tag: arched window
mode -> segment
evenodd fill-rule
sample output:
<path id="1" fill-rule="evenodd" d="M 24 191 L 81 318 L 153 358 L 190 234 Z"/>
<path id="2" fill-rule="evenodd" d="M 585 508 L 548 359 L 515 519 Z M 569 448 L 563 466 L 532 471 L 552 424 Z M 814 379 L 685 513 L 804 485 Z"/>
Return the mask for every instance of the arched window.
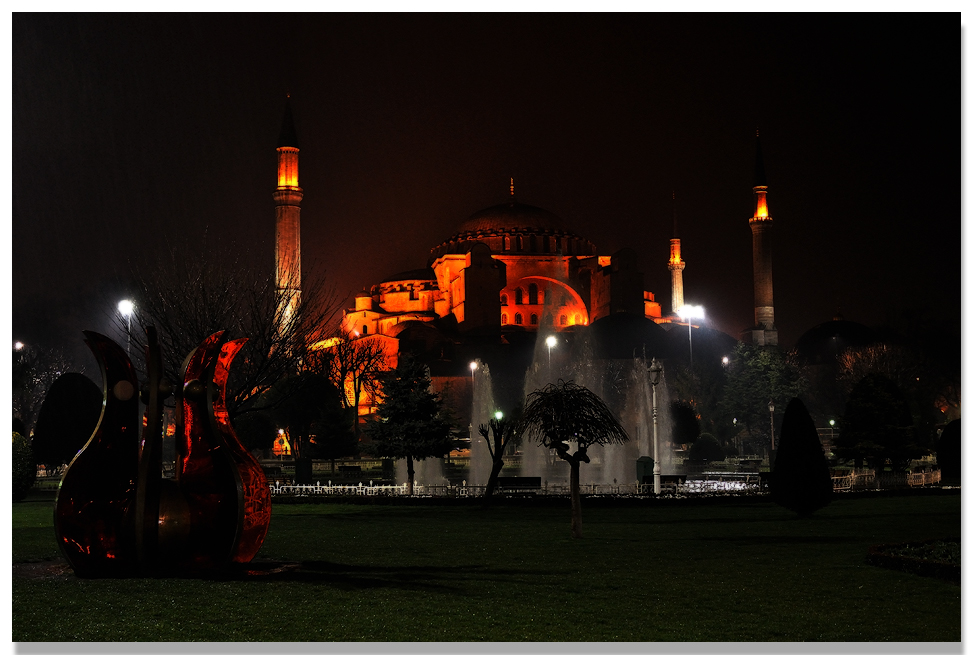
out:
<path id="1" fill-rule="evenodd" d="M 504 235 L 503 240 L 503 250 L 506 251 L 510 250 L 510 237 Z"/>
<path id="2" fill-rule="evenodd" d="M 501 318 L 501 324 L 505 326 L 508 322 L 508 318 L 506 313 L 502 313 Z"/>
<path id="3" fill-rule="evenodd" d="M 567 319 L 568 319 L 567 315 L 563 314 L 560 317 L 560 324 L 563 326 L 567 325 Z"/>
<path id="4" fill-rule="evenodd" d="M 515 290 L 515 305 L 523 305 L 523 291 L 520 287 Z"/>
<path id="5" fill-rule="evenodd" d="M 559 254 L 561 254 L 561 238 L 560 236 L 556 236 L 555 238 L 554 236 L 555 242 L 555 252 Z"/>
<path id="6" fill-rule="evenodd" d="M 363 336 L 368 335 L 368 326 L 365 324 L 362 325 L 361 334 Z"/>
<path id="7" fill-rule="evenodd" d="M 523 243 L 522 236 L 518 235 L 516 238 L 516 247 L 517 251 L 522 251 L 523 249 Z"/>
<path id="8" fill-rule="evenodd" d="M 523 322 L 522 315 L 519 313 L 515 313 L 514 320 L 515 324 L 520 326 Z"/>
<path id="9" fill-rule="evenodd" d="M 534 305 L 538 304 L 538 288 L 537 284 L 531 283 L 528 288 L 528 304 Z"/>
<path id="10" fill-rule="evenodd" d="M 537 325 L 538 323 L 538 315 L 533 313 L 532 313 L 530 317 L 530 321 L 531 325 Z"/>
<path id="11" fill-rule="evenodd" d="M 529 240 L 530 252 L 537 252 L 538 249 L 537 244 L 537 239 L 536 235 L 531 234 Z"/>
<path id="12" fill-rule="evenodd" d="M 549 253 L 550 251 L 550 237 L 548 236 L 544 236 L 543 239 L 543 245 L 542 249 L 544 253 Z"/>
<path id="13" fill-rule="evenodd" d="M 500 303 L 503 307 L 508 305 L 508 298 L 506 294 L 501 294 L 500 299 Z"/>

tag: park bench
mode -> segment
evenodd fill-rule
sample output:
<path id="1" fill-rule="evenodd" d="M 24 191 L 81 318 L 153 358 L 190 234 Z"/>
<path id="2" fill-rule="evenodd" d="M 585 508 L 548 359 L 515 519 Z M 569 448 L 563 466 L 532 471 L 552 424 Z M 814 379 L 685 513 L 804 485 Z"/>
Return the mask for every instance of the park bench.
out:
<path id="1" fill-rule="evenodd" d="M 535 495 L 541 492 L 541 478 L 533 476 L 511 476 L 507 477 L 498 477 L 496 483 L 496 490 L 499 494 L 508 495 Z"/>

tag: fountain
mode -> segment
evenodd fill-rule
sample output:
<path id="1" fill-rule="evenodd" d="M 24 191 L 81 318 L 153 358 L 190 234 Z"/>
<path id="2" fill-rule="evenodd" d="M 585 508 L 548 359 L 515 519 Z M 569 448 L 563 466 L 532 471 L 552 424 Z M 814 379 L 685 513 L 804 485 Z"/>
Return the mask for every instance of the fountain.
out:
<path id="1" fill-rule="evenodd" d="M 487 423 L 497 409 L 495 405 L 492 382 L 489 367 L 485 364 L 480 364 L 473 374 L 473 403 L 471 415 L 470 434 L 471 444 L 470 451 L 468 484 L 474 486 L 486 486 L 490 474 L 492 461 L 491 456 L 484 438 L 478 432 L 479 426 Z"/>

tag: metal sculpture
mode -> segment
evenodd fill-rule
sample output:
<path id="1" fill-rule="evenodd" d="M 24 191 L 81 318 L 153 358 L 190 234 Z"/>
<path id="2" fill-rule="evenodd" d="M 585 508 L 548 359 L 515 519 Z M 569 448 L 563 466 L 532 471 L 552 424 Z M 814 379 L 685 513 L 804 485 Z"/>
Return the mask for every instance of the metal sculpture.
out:
<path id="1" fill-rule="evenodd" d="M 86 331 L 86 341 L 102 368 L 104 404 L 102 416 L 90 440 L 73 460 L 62 478 L 55 504 L 55 528 L 58 544 L 77 576 L 90 577 L 199 573 L 250 562 L 260 549 L 268 529 L 271 515 L 270 491 L 262 467 L 240 442 L 230 422 L 226 406 L 226 387 L 230 364 L 247 339 L 227 340 L 222 331 L 209 336 L 186 358 L 181 371 L 182 386 L 176 390 L 165 377 L 155 329 L 147 328 L 146 364 L 147 380 L 141 397 L 146 404 L 141 441 L 138 437 L 138 400 L 135 371 L 125 351 L 107 337 Z M 176 425 L 177 451 L 174 479 L 162 478 L 162 404 L 171 394 L 176 396 Z"/>

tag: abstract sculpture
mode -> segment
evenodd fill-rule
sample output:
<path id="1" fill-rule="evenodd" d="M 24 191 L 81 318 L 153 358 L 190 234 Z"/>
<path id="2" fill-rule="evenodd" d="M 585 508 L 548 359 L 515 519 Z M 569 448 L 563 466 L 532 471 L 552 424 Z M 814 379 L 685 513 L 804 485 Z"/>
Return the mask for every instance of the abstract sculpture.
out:
<path id="1" fill-rule="evenodd" d="M 138 436 L 138 397 L 136 373 L 124 350 L 106 336 L 85 331 L 86 341 L 102 370 L 104 403 L 102 416 L 89 441 L 73 459 L 61 481 L 55 505 L 55 532 L 60 549 L 79 577 L 107 577 L 208 572 L 250 562 L 261 547 L 269 526 L 271 513 L 270 491 L 261 466 L 239 441 L 228 418 L 225 397 L 230 364 L 247 339 L 227 340 L 220 331 L 205 339 L 184 361 L 179 390 L 166 380 L 154 327 L 147 328 L 146 364 L 148 378 L 141 397 L 146 404 L 141 442 Z M 176 458 L 174 479 L 162 478 L 162 425 L 163 401 L 176 394 Z"/>

